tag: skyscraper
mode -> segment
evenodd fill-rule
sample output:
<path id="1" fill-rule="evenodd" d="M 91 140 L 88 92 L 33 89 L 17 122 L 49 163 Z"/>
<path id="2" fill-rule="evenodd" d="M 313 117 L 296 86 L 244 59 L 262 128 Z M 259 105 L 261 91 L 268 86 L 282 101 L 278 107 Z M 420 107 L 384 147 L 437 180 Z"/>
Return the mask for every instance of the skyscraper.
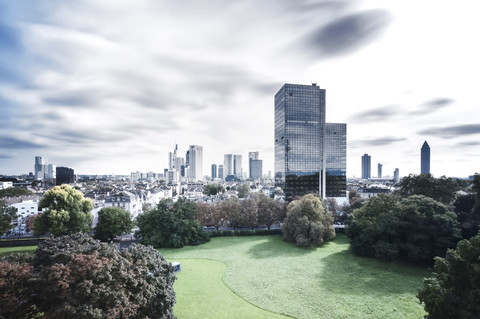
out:
<path id="1" fill-rule="evenodd" d="M 421 149 L 421 174 L 430 174 L 430 148 L 427 142 L 428 141 L 425 141 Z"/>
<path id="2" fill-rule="evenodd" d="M 35 167 L 34 165 L 35 173 L 35 179 L 38 180 L 43 180 L 45 177 L 45 175 L 47 167 L 47 159 L 43 157 L 39 156 L 36 156 L 35 159 Z"/>
<path id="3" fill-rule="evenodd" d="M 235 177 L 240 178 L 242 177 L 242 170 L 243 172 L 242 163 L 242 155 L 233 155 L 233 175 L 234 173 Z"/>
<path id="4" fill-rule="evenodd" d="M 189 158 L 188 178 L 194 181 L 203 180 L 203 148 L 202 146 L 194 145 L 190 145 L 188 150 Z"/>
<path id="5" fill-rule="evenodd" d="M 259 152 L 249 152 L 249 178 L 252 179 L 258 179 L 262 178 L 263 172 L 263 161 L 259 159 Z"/>
<path id="6" fill-rule="evenodd" d="M 217 166 L 216 164 L 212 164 L 211 167 L 211 177 L 212 179 L 217 178 Z"/>
<path id="7" fill-rule="evenodd" d="M 379 163 L 378 164 L 377 169 L 378 167 L 378 173 L 377 177 L 380 178 L 382 178 L 382 172 L 383 164 Z"/>
<path id="8" fill-rule="evenodd" d="M 218 165 L 218 178 L 223 180 L 225 176 L 224 171 L 224 166 L 225 165 L 222 164 Z"/>
<path id="9" fill-rule="evenodd" d="M 364 154 L 362 157 L 362 179 L 367 179 L 371 178 L 371 156 L 367 155 L 369 154 Z"/>
<path id="10" fill-rule="evenodd" d="M 225 154 L 224 157 L 224 177 L 226 177 L 228 175 L 232 175 L 233 173 L 233 155 L 231 154 Z"/>
<path id="11" fill-rule="evenodd" d="M 344 145 L 333 145 L 343 139 L 342 134 L 346 133 L 346 124 L 331 124 L 331 135 L 326 139 L 327 126 L 325 122 L 325 90 L 319 88 L 316 84 L 308 85 L 286 84 L 275 94 L 275 178 L 277 185 L 283 187 L 288 202 L 296 196 L 301 196 L 308 193 L 316 193 L 323 197 L 329 196 L 329 186 L 327 176 L 327 158 L 330 154 L 331 173 L 342 174 L 342 168 L 336 169 L 337 159 L 341 162 L 338 166 L 342 167 L 346 160 L 346 153 L 341 154 L 346 147 L 346 140 Z M 341 179 L 333 179 L 332 181 L 341 183 Z"/>
<path id="12" fill-rule="evenodd" d="M 347 145 L 346 138 L 346 123 L 325 123 L 325 138 L 326 165 L 325 186 L 326 184 L 325 193 L 325 197 L 346 197 L 346 149 Z"/>
<path id="13" fill-rule="evenodd" d="M 72 168 L 64 167 L 56 167 L 56 185 L 58 185 L 74 183 L 75 180 L 74 175 L 74 171 Z"/>
<path id="14" fill-rule="evenodd" d="M 400 180 L 399 173 L 399 169 L 397 168 L 395 168 L 394 173 L 394 179 L 396 183 L 397 181 L 397 184 Z"/>

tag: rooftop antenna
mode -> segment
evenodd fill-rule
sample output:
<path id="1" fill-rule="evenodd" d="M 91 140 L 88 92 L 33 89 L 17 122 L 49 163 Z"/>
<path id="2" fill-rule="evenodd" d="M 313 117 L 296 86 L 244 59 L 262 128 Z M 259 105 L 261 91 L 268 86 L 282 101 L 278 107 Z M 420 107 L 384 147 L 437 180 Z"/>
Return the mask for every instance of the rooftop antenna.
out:
<path id="1" fill-rule="evenodd" d="M 313 86 L 317 86 L 317 82 L 315 81 L 311 81 L 312 85 Z"/>

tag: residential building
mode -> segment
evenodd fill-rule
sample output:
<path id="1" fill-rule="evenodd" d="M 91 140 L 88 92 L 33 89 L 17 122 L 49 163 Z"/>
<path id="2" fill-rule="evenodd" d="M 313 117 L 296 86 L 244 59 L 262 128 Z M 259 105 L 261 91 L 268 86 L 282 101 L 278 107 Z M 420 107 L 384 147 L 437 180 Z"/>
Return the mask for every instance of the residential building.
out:
<path id="1" fill-rule="evenodd" d="M 367 179 L 371 178 L 371 156 L 367 155 L 369 154 L 364 154 L 362 157 L 362 179 Z"/>
<path id="2" fill-rule="evenodd" d="M 421 174 L 430 174 L 430 148 L 427 142 L 428 141 L 425 141 L 421 149 Z"/>

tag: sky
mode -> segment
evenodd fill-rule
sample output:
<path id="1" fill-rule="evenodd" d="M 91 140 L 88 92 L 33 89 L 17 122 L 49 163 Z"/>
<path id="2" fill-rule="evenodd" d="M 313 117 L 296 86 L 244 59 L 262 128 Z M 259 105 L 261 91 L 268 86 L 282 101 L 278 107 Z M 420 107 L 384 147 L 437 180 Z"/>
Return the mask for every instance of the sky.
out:
<path id="1" fill-rule="evenodd" d="M 12 175 L 34 172 L 34 156 L 45 156 L 49 163 L 73 168 L 77 174 L 129 174 L 133 172 L 163 172 L 176 143 L 182 155 L 190 145 L 203 145 L 204 175 L 210 175 L 210 164 L 222 164 L 225 154 L 243 154 L 243 169 L 248 171 L 248 152 L 259 151 L 265 173 L 274 169 L 274 96 L 284 83 L 307 84 L 316 83 L 326 91 L 327 122 L 347 123 L 347 177 L 361 176 L 361 157 L 365 152 L 372 156 L 372 175 L 376 176 L 377 163 L 383 163 L 383 175 L 393 175 L 394 168 L 399 168 L 401 176 L 420 173 L 420 148 L 426 139 L 431 148 L 431 173 L 435 176 L 466 177 L 480 171 L 480 98 L 478 91 L 480 72 L 478 32 L 480 25 L 478 1 L 400 1 L 396 0 L 364 1 L 250 0 L 234 1 L 212 0 L 195 1 L 129 0 L 0 0 L 0 174 Z"/>

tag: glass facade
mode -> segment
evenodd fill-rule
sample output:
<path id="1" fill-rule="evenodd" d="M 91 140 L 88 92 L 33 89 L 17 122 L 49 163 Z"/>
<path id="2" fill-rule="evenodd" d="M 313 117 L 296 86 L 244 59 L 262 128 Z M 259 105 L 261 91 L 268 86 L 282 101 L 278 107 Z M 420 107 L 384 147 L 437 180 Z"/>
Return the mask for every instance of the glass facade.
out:
<path id="1" fill-rule="evenodd" d="M 325 197 L 346 197 L 346 149 L 347 145 L 346 138 L 346 123 L 326 123 L 325 128 L 325 138 L 326 160 L 326 182 Z"/>

